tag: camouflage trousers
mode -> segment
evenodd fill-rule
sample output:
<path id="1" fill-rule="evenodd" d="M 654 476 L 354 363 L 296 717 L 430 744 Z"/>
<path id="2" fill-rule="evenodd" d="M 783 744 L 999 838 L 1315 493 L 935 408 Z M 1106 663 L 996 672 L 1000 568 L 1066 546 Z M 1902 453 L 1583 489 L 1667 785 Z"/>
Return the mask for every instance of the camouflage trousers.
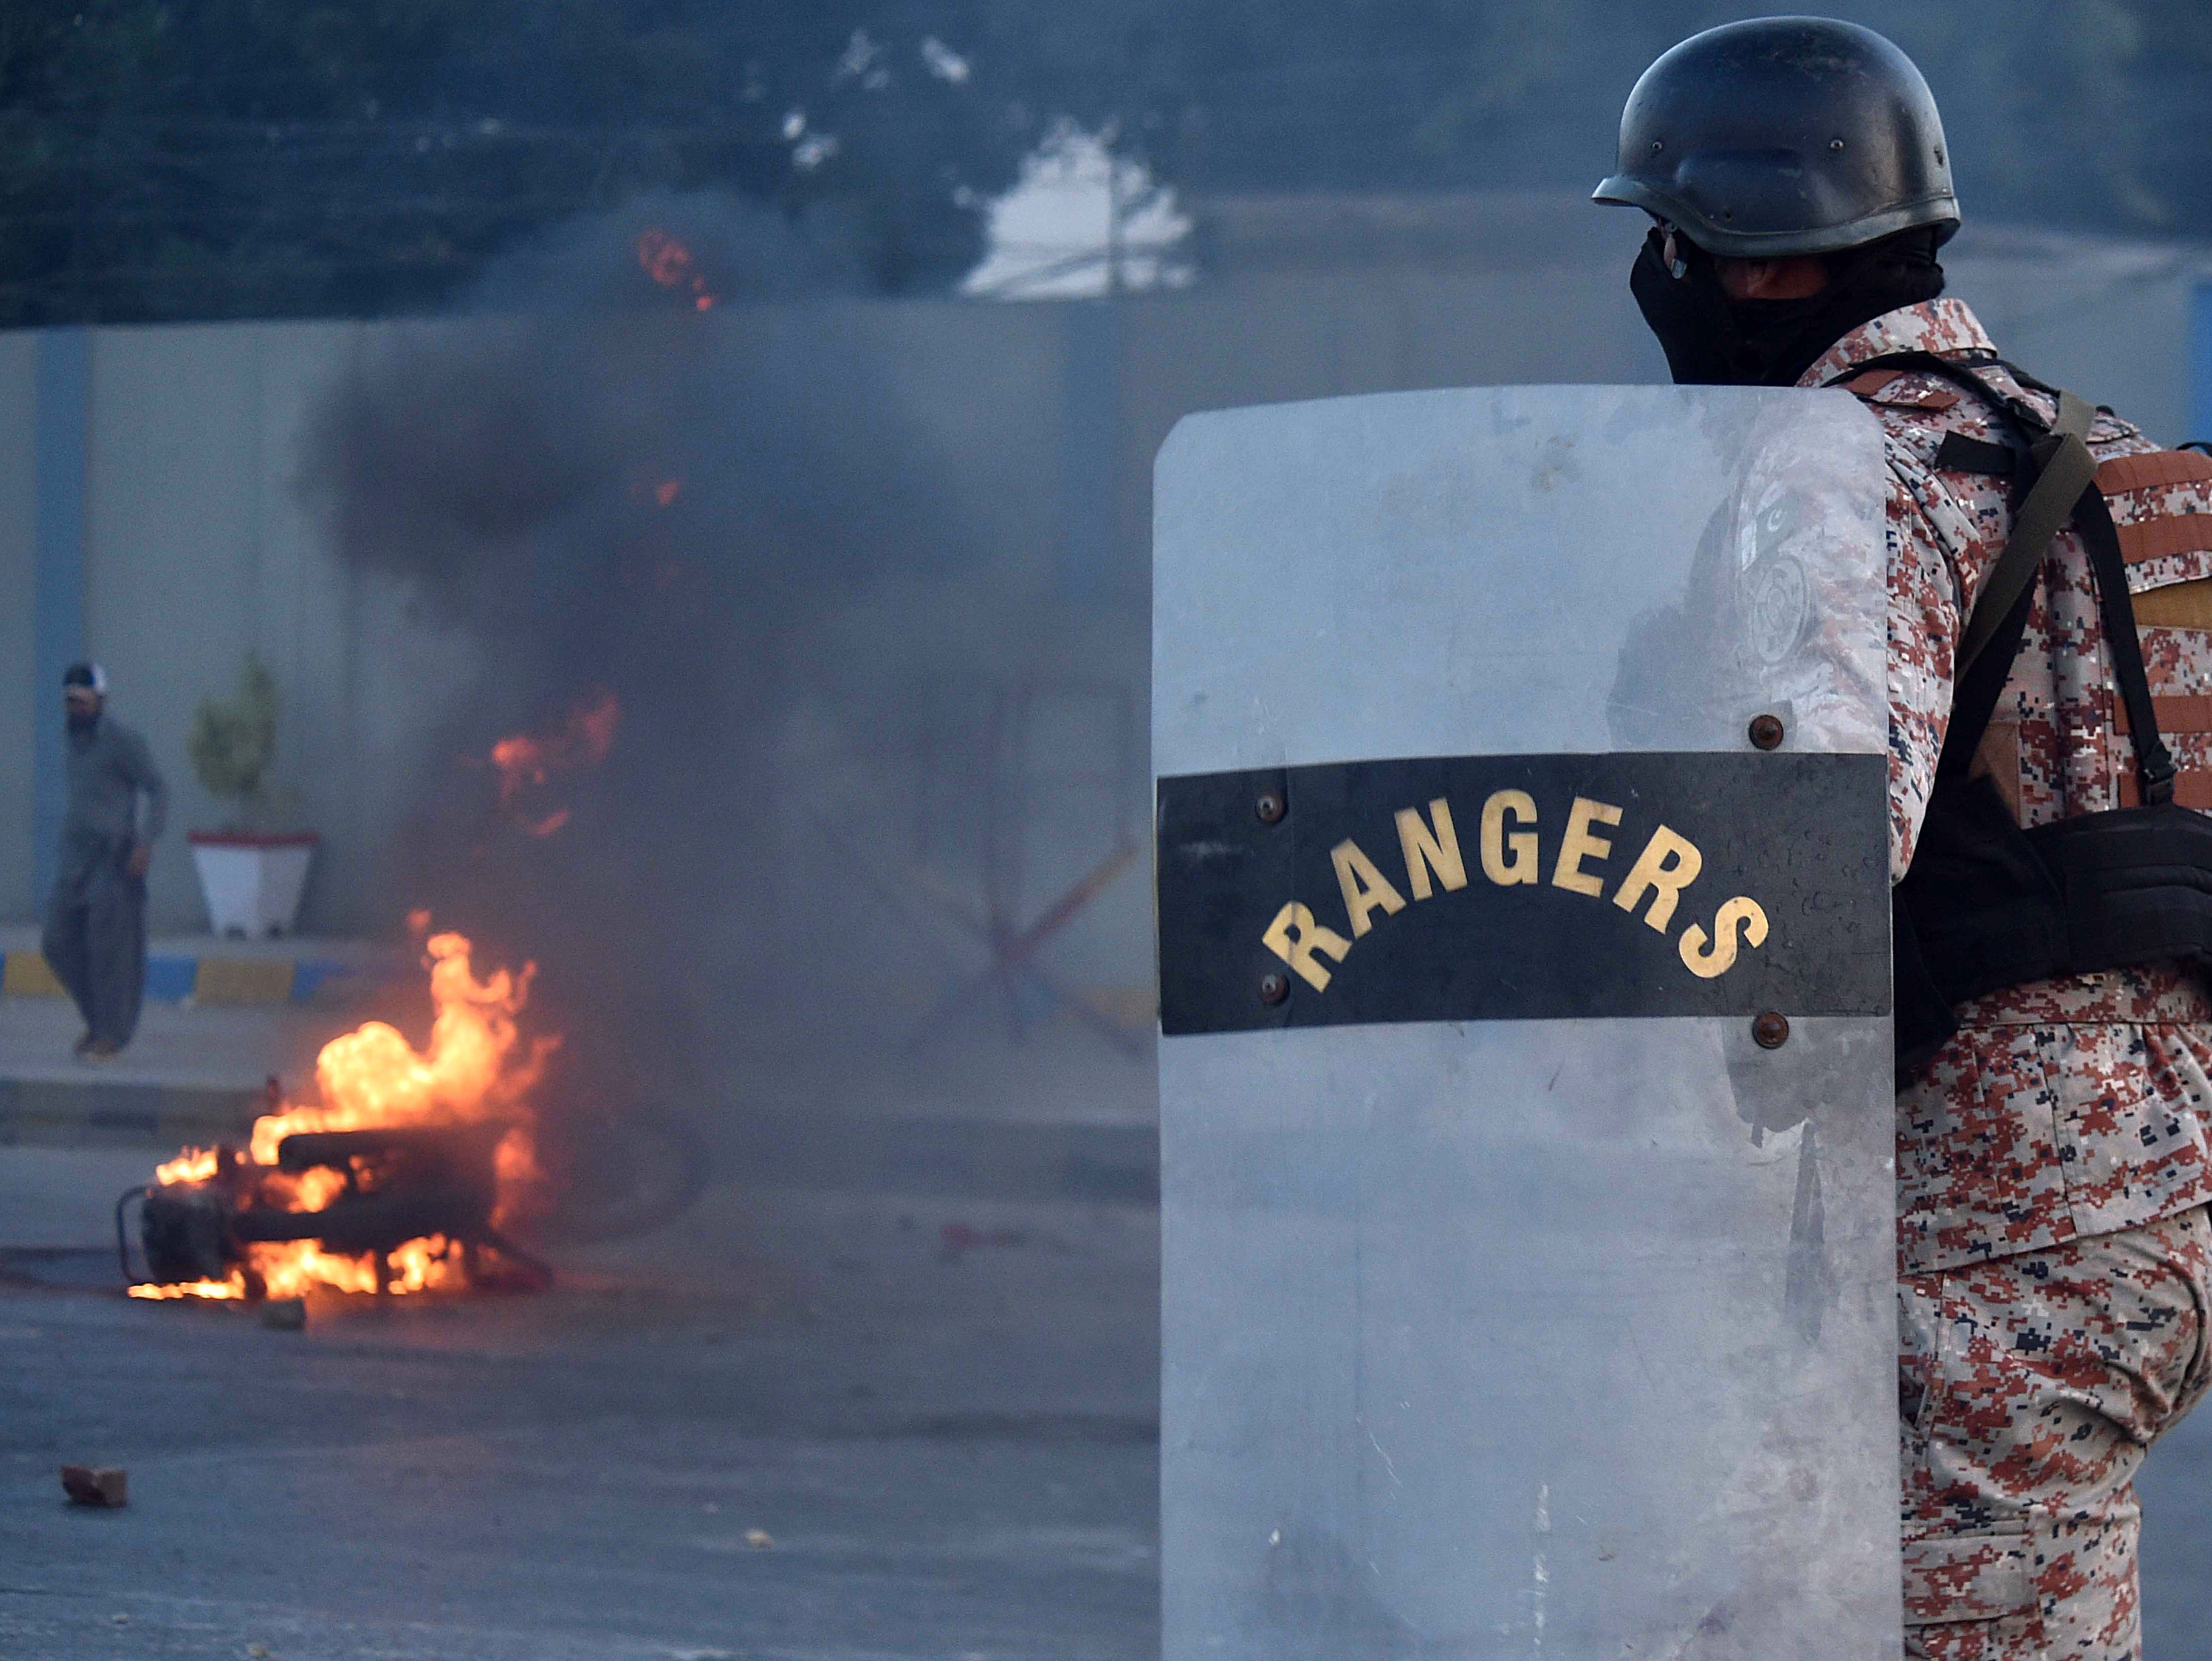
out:
<path id="1" fill-rule="evenodd" d="M 2158 1222 L 1956 1270 L 1907 1276 L 1900 1285 L 1906 1657 L 1951 1661 L 2133 1661 L 2141 1655 L 2136 1560 L 2141 1518 L 2132 1480 L 2148 1446 L 2204 1396 L 2212 1379 L 2212 1227 L 2203 1207 Z"/>

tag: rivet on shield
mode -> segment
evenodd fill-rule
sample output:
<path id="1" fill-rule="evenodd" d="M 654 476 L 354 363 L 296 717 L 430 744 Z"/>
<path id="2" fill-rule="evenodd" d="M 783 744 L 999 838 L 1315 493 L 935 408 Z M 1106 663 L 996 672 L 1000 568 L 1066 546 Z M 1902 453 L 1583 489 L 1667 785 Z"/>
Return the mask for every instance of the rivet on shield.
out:
<path id="1" fill-rule="evenodd" d="M 1779 717 L 1769 712 L 1757 715 L 1749 723 L 1747 733 L 1750 743 L 1760 751 L 1771 751 L 1780 747 L 1785 735 L 1784 724 Z"/>
<path id="2" fill-rule="evenodd" d="M 1261 978 L 1259 992 L 1261 1002 L 1269 1006 L 1280 1005 L 1288 996 L 1289 987 L 1287 978 L 1279 973 L 1268 972 Z"/>
<path id="3" fill-rule="evenodd" d="M 1766 1011 L 1756 1016 L 1753 1023 L 1753 1038 L 1760 1047 L 1771 1050 L 1781 1047 L 1789 1039 L 1790 1028 L 1787 1018 L 1778 1012 Z"/>
<path id="4" fill-rule="evenodd" d="M 1281 796 L 1275 791 L 1265 791 L 1258 798 L 1255 806 L 1256 815 L 1262 823 L 1271 825 L 1277 823 L 1285 816 L 1285 804 Z"/>

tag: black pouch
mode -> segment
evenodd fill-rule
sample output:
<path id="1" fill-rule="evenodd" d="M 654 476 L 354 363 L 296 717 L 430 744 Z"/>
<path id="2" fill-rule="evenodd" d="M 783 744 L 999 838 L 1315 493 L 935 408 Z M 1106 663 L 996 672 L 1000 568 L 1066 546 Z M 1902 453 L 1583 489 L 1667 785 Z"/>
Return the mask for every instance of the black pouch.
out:
<path id="1" fill-rule="evenodd" d="M 2034 845 L 1987 777 L 1938 777 L 1908 875 L 1892 893 L 1897 1070 L 1900 1084 L 1912 1078 L 1956 1028 L 1955 1005 L 2003 987 L 2066 972 L 2071 959 L 2064 892 Z"/>
<path id="2" fill-rule="evenodd" d="M 2093 970 L 2179 961 L 2203 970 L 2212 967 L 2212 818 L 2169 802 L 2081 815 L 2041 826 L 2023 834 L 2063 893 L 2070 955 Z"/>

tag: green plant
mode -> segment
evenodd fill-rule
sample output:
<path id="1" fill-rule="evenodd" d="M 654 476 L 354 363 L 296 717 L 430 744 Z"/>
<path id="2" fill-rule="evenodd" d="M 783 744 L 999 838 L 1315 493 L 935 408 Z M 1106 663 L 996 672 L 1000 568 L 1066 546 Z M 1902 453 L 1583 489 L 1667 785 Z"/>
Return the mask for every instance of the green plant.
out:
<path id="1" fill-rule="evenodd" d="M 252 820 L 270 803 L 270 772 L 274 760 L 278 716 L 278 697 L 274 676 L 257 656 L 249 652 L 242 671 L 237 695 L 228 701 L 211 698 L 203 700 L 195 714 L 187 743 L 188 755 L 200 783 L 218 800 L 236 802 Z"/>

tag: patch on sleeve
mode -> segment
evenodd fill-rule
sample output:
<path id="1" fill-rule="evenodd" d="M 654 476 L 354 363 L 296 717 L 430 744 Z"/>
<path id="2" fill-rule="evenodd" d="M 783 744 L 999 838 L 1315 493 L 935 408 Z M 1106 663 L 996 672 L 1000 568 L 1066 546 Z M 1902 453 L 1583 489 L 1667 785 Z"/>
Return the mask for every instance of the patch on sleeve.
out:
<path id="1" fill-rule="evenodd" d="M 1842 388 L 1867 401 L 1896 408 L 1907 408 L 1931 412 L 1951 410 L 1960 402 L 1963 395 L 1957 390 L 1938 385 L 1930 385 L 1912 372 L 1890 368 L 1869 370 L 1837 384 Z M 1899 382 L 1917 382 L 1903 385 Z"/>

